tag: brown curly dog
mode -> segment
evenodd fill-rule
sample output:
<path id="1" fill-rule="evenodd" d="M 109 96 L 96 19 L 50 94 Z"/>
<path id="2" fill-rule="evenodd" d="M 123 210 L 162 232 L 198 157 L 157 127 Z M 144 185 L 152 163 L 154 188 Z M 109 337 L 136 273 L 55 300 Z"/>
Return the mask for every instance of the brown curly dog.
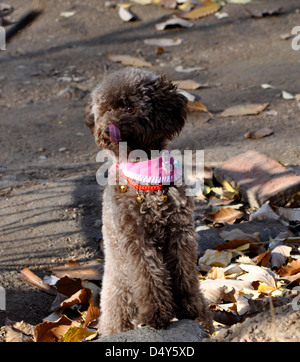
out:
<path id="1" fill-rule="evenodd" d="M 115 164 L 111 173 L 117 177 L 115 184 L 108 183 L 105 189 L 103 199 L 103 235 L 105 255 L 105 264 L 101 298 L 100 334 L 104 336 L 136 328 L 140 324 L 146 324 L 155 328 L 163 328 L 174 318 L 196 320 L 208 333 L 213 331 L 212 321 L 205 301 L 200 290 L 197 272 L 197 246 L 195 236 L 193 216 L 193 198 L 186 195 L 184 183 L 176 184 L 180 172 L 169 152 L 165 151 L 158 157 L 151 160 L 151 150 L 166 150 L 169 141 L 182 130 L 185 122 L 187 99 L 177 91 L 175 86 L 163 76 L 137 69 L 129 68 L 115 73 L 107 77 L 91 94 L 91 100 L 86 109 L 86 123 L 94 135 L 96 143 L 100 148 L 112 151 L 115 156 Z M 127 163 L 121 163 L 119 159 L 119 141 L 127 142 Z M 134 150 L 142 150 L 150 161 L 142 161 L 130 156 Z"/>

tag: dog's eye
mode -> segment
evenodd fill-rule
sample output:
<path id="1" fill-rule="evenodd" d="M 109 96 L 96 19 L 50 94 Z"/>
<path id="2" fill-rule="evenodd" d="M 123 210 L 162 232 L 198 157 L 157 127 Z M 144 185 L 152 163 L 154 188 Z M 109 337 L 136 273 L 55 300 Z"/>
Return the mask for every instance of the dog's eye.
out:
<path id="1" fill-rule="evenodd" d="M 135 111 L 134 107 L 130 106 L 128 106 L 125 108 L 125 112 L 131 114 L 135 112 Z"/>

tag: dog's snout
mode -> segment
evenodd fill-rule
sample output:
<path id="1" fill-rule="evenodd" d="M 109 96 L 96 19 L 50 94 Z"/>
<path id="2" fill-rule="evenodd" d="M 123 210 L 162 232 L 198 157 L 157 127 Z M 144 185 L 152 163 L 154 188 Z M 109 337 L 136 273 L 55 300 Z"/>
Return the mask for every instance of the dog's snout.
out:
<path id="1" fill-rule="evenodd" d="M 109 127 L 108 127 L 104 130 L 104 134 L 105 132 L 108 136 L 110 134 Z"/>

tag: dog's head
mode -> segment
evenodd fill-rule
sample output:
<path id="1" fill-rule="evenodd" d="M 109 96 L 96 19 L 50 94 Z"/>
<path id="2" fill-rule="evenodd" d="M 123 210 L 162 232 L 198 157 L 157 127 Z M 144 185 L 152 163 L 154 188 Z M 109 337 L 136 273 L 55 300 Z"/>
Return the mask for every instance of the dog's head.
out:
<path id="1" fill-rule="evenodd" d="M 179 134 L 184 125 L 187 111 L 186 110 L 187 99 L 176 90 L 176 86 L 166 79 L 164 75 L 160 76 L 148 71 L 131 68 L 119 71 L 107 77 L 91 94 L 91 100 L 86 109 L 86 124 L 94 135 L 96 143 L 100 148 L 109 149 L 117 154 L 119 141 L 127 142 L 128 152 L 139 149 L 149 152 L 152 150 L 161 150 L 166 148 L 168 141 L 172 139 L 176 134 Z"/>

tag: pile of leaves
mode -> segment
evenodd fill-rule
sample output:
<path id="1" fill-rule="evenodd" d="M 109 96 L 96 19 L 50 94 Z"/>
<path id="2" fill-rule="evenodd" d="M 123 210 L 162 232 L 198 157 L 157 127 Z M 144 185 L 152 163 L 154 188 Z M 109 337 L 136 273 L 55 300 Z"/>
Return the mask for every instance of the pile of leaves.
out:
<path id="1" fill-rule="evenodd" d="M 100 289 L 96 281 L 102 280 L 103 270 L 103 265 L 101 260 L 91 264 L 80 264 L 76 262 L 68 262 L 65 266 L 49 269 L 53 274 L 42 279 L 26 268 L 21 271 L 20 276 L 21 279 L 45 292 L 55 296 L 51 309 L 51 314 L 43 319 L 43 322 L 35 326 L 29 324 L 23 321 L 19 322 L 6 321 L 6 342 L 79 342 L 91 340 L 97 337 L 98 324 L 98 320 L 100 316 L 99 299 Z"/>
<path id="2" fill-rule="evenodd" d="M 238 190 L 234 189 L 226 180 L 222 185 L 214 186 L 212 178 L 208 178 L 205 185 L 204 194 L 212 210 L 203 220 L 207 225 L 200 225 L 195 229 L 199 232 L 211 227 L 216 227 L 220 237 L 224 242 L 206 250 L 199 260 L 199 278 L 201 282 L 201 288 L 205 297 L 209 302 L 217 331 L 226 328 L 270 307 L 285 305 L 289 303 L 294 310 L 299 310 L 300 306 L 300 238 L 299 234 L 300 214 L 299 201 L 300 194 L 295 194 L 286 207 L 277 207 L 266 202 L 256 211 L 252 210 L 248 205 L 241 202 Z M 284 224 L 289 231 L 280 232 L 274 239 L 270 237 L 268 241 L 262 241 L 259 231 L 249 234 L 244 232 L 238 226 L 239 222 L 275 221 Z M 236 228 L 226 231 L 221 228 L 226 224 L 235 224 Z"/>
<path id="3" fill-rule="evenodd" d="M 242 321 L 247 317 L 261 311 L 270 304 L 276 306 L 291 303 L 295 310 L 299 310 L 300 272 L 300 237 L 293 236 L 288 232 L 281 233 L 274 239 L 264 244 L 260 239 L 259 233 L 247 234 L 237 228 L 230 231 L 221 231 L 220 236 L 224 239 L 224 243 L 207 250 L 199 260 L 201 287 L 206 298 L 210 304 L 210 308 L 213 312 L 214 320 L 224 326 L 228 326 Z"/>

